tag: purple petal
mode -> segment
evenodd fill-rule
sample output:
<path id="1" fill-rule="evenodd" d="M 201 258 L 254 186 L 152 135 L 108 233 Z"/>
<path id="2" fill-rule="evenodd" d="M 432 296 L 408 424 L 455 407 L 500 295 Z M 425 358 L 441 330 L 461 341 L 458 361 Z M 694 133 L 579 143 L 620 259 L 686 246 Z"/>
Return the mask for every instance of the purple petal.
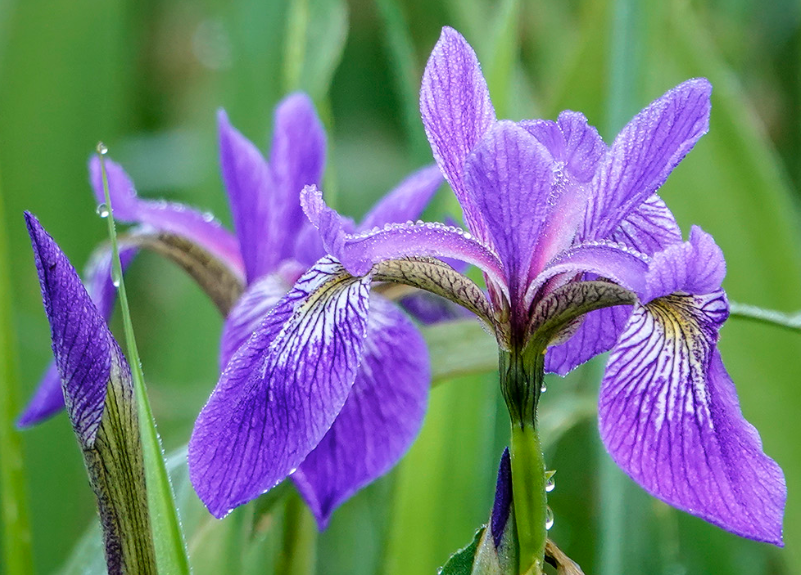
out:
<path id="1" fill-rule="evenodd" d="M 218 113 L 220 160 L 222 176 L 231 208 L 235 228 L 247 274 L 247 280 L 251 281 L 274 269 L 281 255 L 275 247 L 279 230 L 275 225 L 281 221 L 272 212 L 271 197 L 276 188 L 270 169 L 260 151 L 246 138 L 231 125 L 225 112 L 221 109 Z"/>
<path id="2" fill-rule="evenodd" d="M 630 247 L 647 255 L 651 256 L 673 244 L 681 243 L 682 239 L 681 231 L 671 212 L 664 202 L 657 194 L 653 194 L 623 220 L 612 233 L 609 239 L 616 242 Z"/>
<path id="3" fill-rule="evenodd" d="M 33 248 L 45 309 L 51 328 L 52 345 L 57 368 L 61 378 L 63 392 L 68 415 L 81 444 L 87 447 L 93 446 L 103 413 L 107 387 L 112 376 L 112 370 L 126 372 L 130 382 L 130 371 L 100 312 L 96 308 L 75 270 L 67 258 L 34 216 L 26 212 L 25 217 Z"/>
<path id="4" fill-rule="evenodd" d="M 547 372 L 563 376 L 590 359 L 613 348 L 626 325 L 632 311 L 631 306 L 623 305 L 592 311 L 584 316 L 580 325 L 572 336 L 565 342 L 548 348 L 545 361 L 545 368 Z"/>
<path id="5" fill-rule="evenodd" d="M 261 278 L 249 286 L 225 319 L 221 340 L 220 359 L 220 368 L 223 370 L 239 347 L 246 342 L 259 326 L 264 318 L 289 291 L 289 286 L 282 278 L 274 274 L 270 274 Z"/>
<path id="6" fill-rule="evenodd" d="M 584 220 L 581 238 L 585 240 L 605 238 L 635 209 L 654 193 L 665 181 L 669 174 L 708 129 L 710 106 L 711 85 L 706 79 L 701 78 L 688 81 L 669 91 L 642 111 L 620 132 L 593 182 L 593 190 Z"/>
<path id="7" fill-rule="evenodd" d="M 279 261 L 293 256 L 296 234 L 306 222 L 299 201 L 299 195 L 305 186 L 320 184 L 325 163 L 326 139 L 325 132 L 309 97 L 302 93 L 295 93 L 286 97 L 276 108 L 274 119 L 274 127 L 270 158 L 270 164 L 276 189 L 270 191 L 270 202 L 273 212 L 271 220 L 274 226 L 271 243 Z"/>
<path id="8" fill-rule="evenodd" d="M 18 427 L 23 428 L 32 426 L 58 413 L 64 406 L 64 397 L 61 387 L 61 378 L 54 360 L 46 371 L 36 391 L 17 422 Z M 87 267 L 85 274 L 86 279 L 85 287 L 91 299 L 104 320 L 108 321 L 112 313 L 116 296 L 116 289 L 111 278 L 111 250 L 104 248 L 97 251 L 93 256 Z M 134 248 L 123 248 L 120 252 L 120 257 L 123 270 L 125 270 L 138 251 Z"/>
<path id="9" fill-rule="evenodd" d="M 444 27 L 439 40 L 432 52 L 424 72 L 420 97 L 420 107 L 424 126 L 436 161 L 452 188 L 463 210 L 468 227 L 479 239 L 486 241 L 488 237 L 481 213 L 466 190 L 463 181 L 464 164 L 469 154 L 495 121 L 495 113 L 480 66 L 474 51 L 462 36 L 452 28 Z"/>
<path id="10" fill-rule="evenodd" d="M 530 263 L 544 223 L 552 205 L 553 175 L 550 157 L 545 148 L 532 136 L 512 122 L 500 120 L 488 133 L 467 160 L 465 171 L 465 183 L 475 204 L 483 215 L 485 224 L 506 271 L 513 300 L 526 286 Z"/>
<path id="11" fill-rule="evenodd" d="M 722 251 L 715 243 L 712 237 L 697 226 L 693 226 L 689 241 L 672 245 L 663 251 L 655 254 L 648 273 L 646 301 L 676 292 L 682 292 L 701 295 L 710 293 L 719 289 L 727 271 Z"/>
<path id="12" fill-rule="evenodd" d="M 333 258 L 327 257 L 306 273 L 264 320 L 254 334 L 231 358 L 218 384 L 198 418 L 190 441 L 188 454 L 191 482 L 213 516 L 222 517 L 235 507 L 253 499 L 293 473 L 324 436 L 343 407 L 353 384 L 362 355 L 367 329 L 370 277 L 352 278 Z"/>
<path id="13" fill-rule="evenodd" d="M 138 199 L 132 181 L 119 164 L 107 159 L 105 160 L 110 195 L 115 218 L 123 222 L 144 224 L 159 230 L 183 236 L 195 242 L 223 261 L 239 276 L 244 276 L 244 266 L 236 237 L 227 230 L 209 214 L 205 214 L 182 204 L 163 201 L 151 201 Z M 101 203 L 105 202 L 99 156 L 94 156 L 89 160 L 90 179 L 97 201 Z"/>
<path id="14" fill-rule="evenodd" d="M 557 122 L 545 120 L 531 120 L 519 122 L 519 126 L 537 138 L 550 152 L 554 160 L 565 164 L 566 170 L 572 180 L 581 183 L 589 182 L 594 176 L 607 148 L 596 129 L 588 124 L 586 117 L 581 113 L 569 111 L 565 111 L 560 114 Z"/>
<path id="15" fill-rule="evenodd" d="M 733 383 L 724 368 L 716 345 L 719 328 L 728 315 L 728 306 L 723 291 L 702 296 L 672 295 L 635 308 L 627 328 L 610 356 L 601 389 L 599 409 L 599 425 L 604 444 L 617 464 L 650 493 L 668 503 L 741 536 L 782 546 L 782 518 L 786 497 L 786 488 L 782 471 L 774 461 L 764 454 L 758 433 L 742 416 Z"/>
<path id="16" fill-rule="evenodd" d="M 506 529 L 506 525 L 512 510 L 513 499 L 512 473 L 510 455 L 507 447 L 502 455 L 497 476 L 495 496 L 491 518 L 490 525 L 494 543 L 497 549 L 501 546 L 502 540 Z"/>
<path id="17" fill-rule="evenodd" d="M 369 272 L 373 265 L 382 261 L 407 257 L 448 257 L 460 260 L 479 267 L 502 290 L 506 285 L 502 264 L 489 248 L 461 230 L 434 223 L 408 224 L 388 224 L 381 229 L 354 235 L 345 233 L 343 220 L 339 214 L 325 204 L 321 192 L 312 186 L 305 189 L 301 199 L 306 214 L 319 231 L 327 252 L 334 256 L 354 275 L 362 275 Z"/>
<path id="18" fill-rule="evenodd" d="M 409 176 L 394 189 L 381 199 L 367 214 L 358 228 L 359 231 L 368 230 L 389 223 L 399 223 L 417 219 L 423 211 L 443 181 L 442 174 L 437 166 L 429 166 L 418 171 Z"/>
<path id="19" fill-rule="evenodd" d="M 398 302 L 404 310 L 421 323 L 425 325 L 430 325 L 442 322 L 463 318 L 475 317 L 471 313 L 463 307 L 452 302 L 442 297 L 426 292 L 421 291 L 402 298 Z"/>
<path id="20" fill-rule="evenodd" d="M 408 449 L 420 430 L 425 412 L 430 382 L 430 369 L 425 341 L 411 322 L 394 304 L 379 296 L 372 296 L 363 360 L 350 395 L 330 430 L 300 466 L 292 478 L 313 512 L 321 529 L 325 528 L 334 509 L 364 486 L 389 471 Z"/>

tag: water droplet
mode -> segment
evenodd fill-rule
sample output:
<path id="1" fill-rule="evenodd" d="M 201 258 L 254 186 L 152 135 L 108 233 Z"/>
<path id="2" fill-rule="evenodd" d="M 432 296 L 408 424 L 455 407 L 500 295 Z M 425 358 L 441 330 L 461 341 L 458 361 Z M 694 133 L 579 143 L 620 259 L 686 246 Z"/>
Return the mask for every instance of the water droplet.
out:
<path id="1" fill-rule="evenodd" d="M 545 393 L 547 390 L 547 386 L 545 382 L 543 382 L 541 386 L 540 391 L 541 393 Z"/>
<path id="2" fill-rule="evenodd" d="M 555 481 L 554 477 L 555 471 L 546 471 L 546 475 L 545 492 L 549 493 L 555 490 Z"/>
<path id="3" fill-rule="evenodd" d="M 107 218 L 109 215 L 109 211 L 108 206 L 104 203 L 99 203 L 96 209 L 96 213 L 102 218 Z"/>
<path id="4" fill-rule="evenodd" d="M 202 216 L 202 217 L 204 221 L 209 223 L 214 221 L 214 215 L 210 212 L 204 212 Z"/>
<path id="5" fill-rule="evenodd" d="M 115 267 L 113 270 L 112 268 L 112 283 L 115 288 L 119 288 L 121 281 L 121 277 L 119 273 L 117 271 Z"/>
<path id="6" fill-rule="evenodd" d="M 546 507 L 546 511 L 545 526 L 546 530 L 550 530 L 553 527 L 554 523 L 554 518 L 553 513 L 550 507 L 548 506 Z"/>
<path id="7" fill-rule="evenodd" d="M 415 222 L 417 226 L 418 225 L 423 225 L 424 223 L 424 221 L 419 219 Z"/>
<path id="8" fill-rule="evenodd" d="M 108 152 L 108 148 L 101 142 L 100 141 L 97 145 L 96 150 L 100 155 L 106 155 Z"/>
<path id="9" fill-rule="evenodd" d="M 471 234 L 466 232 L 465 234 L 464 232 L 464 237 L 466 240 L 470 240 L 474 237 Z"/>
<path id="10" fill-rule="evenodd" d="M 120 284 L 120 280 L 116 278 L 112 280 L 112 283 L 115 288 L 119 288 Z"/>

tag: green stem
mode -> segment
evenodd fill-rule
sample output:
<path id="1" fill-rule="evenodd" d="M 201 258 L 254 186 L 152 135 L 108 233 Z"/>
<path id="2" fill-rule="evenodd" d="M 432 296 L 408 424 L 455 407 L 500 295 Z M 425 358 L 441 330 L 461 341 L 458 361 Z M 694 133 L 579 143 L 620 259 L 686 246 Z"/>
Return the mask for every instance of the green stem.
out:
<path id="1" fill-rule="evenodd" d="M 796 312 L 792 314 L 781 312 L 775 310 L 765 309 L 753 305 L 730 302 L 730 316 L 734 318 L 738 318 L 756 321 L 774 326 L 781 327 L 796 332 L 801 331 L 801 312 Z"/>
<path id="2" fill-rule="evenodd" d="M 33 573 L 33 559 L 22 441 L 14 423 L 19 411 L 17 396 L 18 390 L 18 377 L 12 315 L 11 272 L 7 242 L 4 208 L 0 194 L 0 291 L 0 383 L 0 449 L 0 502 L 2 506 L 4 566 L 8 575 L 27 575 Z"/>
<path id="3" fill-rule="evenodd" d="M 540 575 L 544 566 L 544 554 L 547 535 L 547 498 L 545 490 L 545 466 L 538 432 L 533 424 L 513 424 L 512 428 L 510 453 L 511 457 L 513 496 L 520 554 L 519 573 L 529 575 Z"/>
<path id="4" fill-rule="evenodd" d="M 128 354 L 138 409 L 140 430 L 142 441 L 150 517 L 159 570 L 162 575 L 187 575 L 191 572 L 184 539 L 171 486 L 164 459 L 163 451 L 144 384 L 144 377 L 134 334 L 121 264 L 105 164 L 106 148 L 101 142 L 98 146 L 106 206 L 109 234 L 112 251 L 112 278 L 118 290 Z"/>
<path id="5" fill-rule="evenodd" d="M 297 493 L 292 493 L 287 499 L 285 508 L 284 521 L 283 546 L 276 572 L 279 575 L 311 575 L 315 572 L 317 531 L 314 519 L 305 504 Z"/>

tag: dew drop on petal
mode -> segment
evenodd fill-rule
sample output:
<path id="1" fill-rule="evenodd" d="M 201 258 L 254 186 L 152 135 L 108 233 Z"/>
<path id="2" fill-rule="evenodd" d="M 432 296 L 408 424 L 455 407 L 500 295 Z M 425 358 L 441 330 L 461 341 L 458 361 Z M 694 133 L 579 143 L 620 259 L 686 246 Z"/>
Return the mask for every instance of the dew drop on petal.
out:
<path id="1" fill-rule="evenodd" d="M 548 506 L 546 507 L 546 511 L 545 526 L 546 530 L 550 530 L 553 527 L 554 523 L 554 518 L 553 513 L 550 507 Z"/>
<path id="2" fill-rule="evenodd" d="M 109 215 L 109 211 L 108 206 L 104 203 L 99 203 L 96 209 L 96 213 L 102 218 L 107 218 Z"/>

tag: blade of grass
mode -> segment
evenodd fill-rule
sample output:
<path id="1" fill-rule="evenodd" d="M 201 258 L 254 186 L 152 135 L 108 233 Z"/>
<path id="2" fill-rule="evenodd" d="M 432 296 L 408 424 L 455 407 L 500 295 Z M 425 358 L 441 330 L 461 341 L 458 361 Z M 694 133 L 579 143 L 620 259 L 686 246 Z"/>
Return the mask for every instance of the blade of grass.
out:
<path id="1" fill-rule="evenodd" d="M 495 21 L 491 46 L 492 54 L 487 66 L 487 81 L 497 116 L 502 119 L 508 115 L 513 71 L 519 47 L 519 25 L 520 5 L 519 0 L 504 0 L 497 12 L 497 17 Z"/>
<path id="2" fill-rule="evenodd" d="M 112 248 L 112 279 L 117 286 L 123 321 L 129 361 L 138 405 L 143 448 L 150 515 L 159 572 L 162 575 L 188 575 L 190 570 L 185 541 L 182 531 L 171 483 L 167 471 L 162 447 L 146 392 L 143 373 L 134 334 L 119 255 L 113 212 L 108 186 L 104 156 L 108 152 L 103 144 L 98 144 L 98 152 L 100 156 L 110 241 Z"/>
<path id="3" fill-rule="evenodd" d="M 31 535 L 22 442 L 14 423 L 19 410 L 17 397 L 18 389 L 18 374 L 16 348 L 13 327 L 11 285 L 11 269 L 9 263 L 4 207 L 0 193 L 0 383 L 0 462 L 0 490 L 2 506 L 3 536 L 3 552 L 5 571 L 8 575 L 25 575 L 33 573 L 33 557 L 31 545 Z"/>
<path id="4" fill-rule="evenodd" d="M 305 54 L 306 39 L 309 19 L 309 0 L 292 0 L 290 4 L 286 27 L 286 38 L 284 52 L 284 63 L 283 76 L 285 93 L 299 89 Z"/>

